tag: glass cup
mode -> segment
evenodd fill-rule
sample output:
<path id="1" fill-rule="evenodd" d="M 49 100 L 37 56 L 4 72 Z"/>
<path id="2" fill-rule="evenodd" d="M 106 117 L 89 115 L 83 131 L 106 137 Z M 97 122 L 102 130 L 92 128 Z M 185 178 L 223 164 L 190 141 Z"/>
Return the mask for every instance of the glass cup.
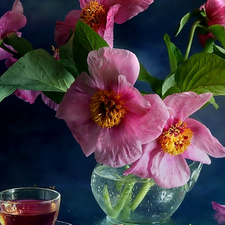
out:
<path id="1" fill-rule="evenodd" d="M 21 188 L 16 188 L 5 190 L 0 193 L 0 224 L 3 225 L 47 225 L 54 225 L 58 216 L 61 195 L 56 191 L 52 189 L 33 187 L 23 187 Z"/>

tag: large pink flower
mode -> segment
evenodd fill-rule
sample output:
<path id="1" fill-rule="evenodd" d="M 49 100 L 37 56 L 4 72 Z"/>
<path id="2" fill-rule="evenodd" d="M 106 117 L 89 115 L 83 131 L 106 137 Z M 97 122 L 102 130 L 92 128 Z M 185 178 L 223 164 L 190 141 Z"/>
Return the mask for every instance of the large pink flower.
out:
<path id="1" fill-rule="evenodd" d="M 135 55 L 129 51 L 120 49 L 113 49 L 106 47 L 98 50 L 90 52 L 87 60 L 89 68 L 90 76 L 84 72 L 82 72 L 68 90 L 59 106 L 56 116 L 65 120 L 74 137 L 80 145 L 85 155 L 88 156 L 94 152 L 96 161 L 114 167 L 119 167 L 133 162 L 139 158 L 142 153 L 142 149 L 141 145 L 158 137 L 161 133 L 168 116 L 167 108 L 159 96 L 155 94 L 143 97 L 140 93 L 133 85 L 136 81 L 139 73 L 139 63 Z"/>
<path id="2" fill-rule="evenodd" d="M 12 11 L 9 11 L 4 14 L 0 19 L 0 39 L 2 39 L 12 32 L 16 32 L 18 36 L 21 36 L 21 33 L 17 31 L 19 30 L 26 25 L 26 21 L 27 21 L 25 16 L 23 14 L 23 7 L 21 2 L 19 1 L 21 0 L 15 0 L 14 5 L 13 3 Z M 12 56 L 11 54 L 0 48 L 0 60 L 8 58 Z M 11 50 L 13 49 L 9 47 Z"/>
<path id="3" fill-rule="evenodd" d="M 80 0 L 80 6 L 82 10 L 74 10 L 70 11 L 66 17 L 64 22 L 56 21 L 55 38 L 55 42 L 60 46 L 66 43 L 69 37 L 70 32 L 71 28 L 73 31 L 77 21 L 80 19 L 87 24 L 94 30 L 108 43 L 110 47 L 113 47 L 113 32 L 114 22 L 119 24 L 124 22 L 130 19 L 139 13 L 147 9 L 149 5 L 153 3 L 154 0 Z"/>
<path id="4" fill-rule="evenodd" d="M 216 24 L 225 27 L 225 1 L 223 0 L 207 0 L 207 2 L 200 7 L 200 10 L 204 10 L 206 14 L 207 18 L 207 26 L 216 25 Z M 201 34 L 197 35 L 199 36 L 200 43 L 204 46 L 206 41 L 211 38 L 213 38 L 213 34 L 209 33 L 205 35 Z"/>
<path id="5" fill-rule="evenodd" d="M 185 159 L 189 159 L 210 165 L 211 161 L 208 155 L 215 157 L 225 157 L 225 149 L 203 124 L 193 119 L 188 117 L 208 102 L 212 95 L 209 93 L 205 93 L 198 95 L 192 92 L 183 92 L 185 93 L 174 94 L 165 98 L 164 102 L 167 106 L 170 113 L 170 116 L 161 135 L 156 139 L 143 146 L 143 154 L 141 158 L 131 165 L 129 169 L 125 171 L 125 175 L 132 174 L 145 178 L 153 178 L 157 184 L 163 187 L 168 188 L 176 187 L 184 185 L 190 179 L 190 169 Z"/>

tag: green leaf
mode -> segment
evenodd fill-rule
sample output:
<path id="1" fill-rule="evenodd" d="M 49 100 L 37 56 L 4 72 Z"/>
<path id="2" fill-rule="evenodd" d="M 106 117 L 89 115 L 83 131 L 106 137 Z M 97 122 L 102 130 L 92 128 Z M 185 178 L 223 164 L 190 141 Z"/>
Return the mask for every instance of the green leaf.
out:
<path id="1" fill-rule="evenodd" d="M 13 32 L 8 35 L 3 40 L 6 45 L 8 45 L 12 46 L 14 50 L 16 50 L 19 54 L 24 55 L 28 52 L 33 50 L 33 47 L 30 42 L 29 42 L 25 39 L 21 37 L 18 37 L 16 33 L 14 32 Z"/>
<path id="2" fill-rule="evenodd" d="M 171 95 L 175 93 L 180 93 L 181 92 L 179 88 L 175 86 L 171 87 L 170 87 L 164 94 L 162 98 L 163 99 L 167 97 L 169 95 Z"/>
<path id="3" fill-rule="evenodd" d="M 211 92 L 214 96 L 219 95 L 225 95 L 225 60 L 214 54 L 210 53 L 199 53 L 194 55 L 184 62 L 178 69 L 175 74 L 175 80 L 176 86 L 180 88 L 181 92 L 189 91 L 193 91 L 199 94 L 206 92 Z"/>
<path id="4" fill-rule="evenodd" d="M 210 31 L 213 35 L 214 36 L 218 39 L 221 44 L 222 44 L 223 48 L 225 48 L 225 28 L 223 26 L 219 25 L 213 25 L 209 27 L 208 26 L 209 33 Z"/>
<path id="5" fill-rule="evenodd" d="M 145 68 L 140 62 L 140 70 L 138 78 L 139 82 L 140 81 L 148 82 L 149 83 L 151 87 L 154 92 L 161 96 L 161 92 L 162 86 L 163 81 L 157 78 L 152 76 Z"/>
<path id="6" fill-rule="evenodd" d="M 219 56 L 224 59 L 225 59 L 225 49 L 221 48 L 221 47 L 214 44 L 213 47 L 213 53 Z"/>
<path id="7" fill-rule="evenodd" d="M 4 84 L 0 78 L 0 102 L 5 98 L 7 97 L 16 91 L 16 87 L 15 86 L 7 85 Z"/>
<path id="8" fill-rule="evenodd" d="M 168 76 L 167 76 L 162 85 L 162 94 L 163 98 L 169 94 L 167 93 L 171 93 L 171 90 L 175 90 L 170 88 L 177 86 L 176 85 L 175 80 L 175 73 L 172 74 Z M 170 89 L 170 92 L 167 91 Z"/>
<path id="9" fill-rule="evenodd" d="M 3 82 L 8 85 L 13 85 L 20 89 L 34 90 L 43 91 L 66 92 L 74 80 L 73 76 L 57 61 L 52 57 L 49 53 L 42 49 L 39 49 L 29 52 L 22 57 L 5 72 L 1 77 Z"/>
<path id="10" fill-rule="evenodd" d="M 76 78 L 79 74 L 76 68 L 76 66 L 74 62 L 72 49 L 73 35 L 68 42 L 63 46 L 62 45 L 59 49 L 59 56 L 60 60 L 59 61 L 63 66 L 66 69 Z"/>
<path id="11" fill-rule="evenodd" d="M 169 60 L 171 71 L 171 73 L 175 72 L 177 68 L 178 65 L 183 61 L 183 57 L 182 54 L 178 48 L 171 42 L 170 43 L 170 38 L 168 34 L 165 34 L 164 36 L 164 40 L 167 46 L 168 56 L 169 56 Z"/>
<path id="12" fill-rule="evenodd" d="M 180 33 L 184 26 L 189 20 L 192 16 L 192 13 L 188 13 L 181 18 L 181 19 L 178 27 L 175 35 L 176 36 Z"/>
<path id="13" fill-rule="evenodd" d="M 107 42 L 89 26 L 80 20 L 78 20 L 78 21 L 75 28 L 73 43 L 73 56 L 77 70 L 80 73 L 84 71 L 88 73 L 87 57 L 89 52 L 93 50 L 98 50 L 99 48 L 108 46 Z"/>

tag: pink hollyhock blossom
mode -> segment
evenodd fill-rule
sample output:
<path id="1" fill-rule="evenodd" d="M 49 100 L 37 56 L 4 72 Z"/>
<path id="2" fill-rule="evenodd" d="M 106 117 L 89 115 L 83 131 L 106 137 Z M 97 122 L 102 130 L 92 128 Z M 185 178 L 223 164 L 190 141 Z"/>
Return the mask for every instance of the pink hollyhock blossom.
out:
<path id="1" fill-rule="evenodd" d="M 79 18 L 80 19 L 87 24 L 94 30 L 108 43 L 110 47 L 113 47 L 113 32 L 114 22 L 119 24 L 123 23 L 128 20 L 135 16 L 139 13 L 147 9 L 149 5 L 153 3 L 154 0 L 80 0 L 80 6 L 82 10 L 74 10 L 69 12 L 65 19 L 65 22 L 61 22 L 57 21 L 56 23 L 55 36 L 55 42 L 60 46 L 66 43 L 69 37 L 70 32 L 71 28 L 74 32 L 75 25 Z"/>
<path id="2" fill-rule="evenodd" d="M 139 92 L 133 85 L 136 81 L 139 73 L 139 62 L 135 55 L 129 51 L 120 49 L 113 49 L 106 47 L 98 50 L 90 52 L 87 60 L 90 76 L 86 72 L 81 73 L 66 93 L 62 101 L 59 106 L 56 116 L 61 119 L 64 119 L 76 140 L 80 145 L 85 155 L 88 156 L 94 152 L 95 156 L 97 162 L 114 167 L 119 167 L 133 162 L 141 156 L 142 152 L 142 144 L 146 143 L 150 140 L 153 140 L 159 136 L 165 123 L 169 116 L 165 105 L 159 96 L 154 94 L 144 97 Z"/>
<path id="3" fill-rule="evenodd" d="M 207 2 L 200 7 L 200 10 L 204 10 L 206 14 L 207 18 L 207 26 L 216 25 L 216 24 L 225 27 L 225 1 L 223 0 L 207 0 Z M 200 43 L 204 46 L 206 41 L 207 40 L 214 37 L 213 36 L 211 33 L 209 33 L 205 35 L 200 34 L 198 35 Z"/>
<path id="4" fill-rule="evenodd" d="M 205 93 L 198 95 L 193 92 L 185 92 L 183 93 L 178 93 L 168 96 L 164 100 L 164 102 L 167 106 L 170 113 L 169 119 L 165 125 L 162 134 L 155 140 L 151 141 L 143 146 L 143 153 L 140 159 L 133 163 L 129 169 L 125 171 L 124 175 L 133 174 L 145 178 L 153 178 L 156 184 L 166 188 L 178 187 L 186 184 L 190 177 L 190 170 L 185 158 L 207 164 L 212 163 L 208 155 L 215 157 L 225 157 L 225 149 L 203 124 L 193 119 L 188 117 L 209 101 L 212 96 L 212 93 Z"/>
<path id="5" fill-rule="evenodd" d="M 222 205 L 218 203 L 214 202 L 212 202 L 212 205 L 213 209 L 217 211 L 218 212 L 214 214 L 214 218 L 217 220 L 218 224 L 223 224 L 225 221 L 225 205 Z"/>
<path id="6" fill-rule="evenodd" d="M 13 5 L 12 11 L 9 11 L 4 14 L 0 19 L 0 39 L 2 39 L 6 37 L 9 34 L 13 32 L 16 32 L 18 36 L 21 36 L 21 34 L 18 30 L 24 27 L 27 21 L 25 16 L 23 14 L 23 7 L 21 2 L 19 1 L 21 0 L 15 0 L 14 4 Z M 0 48 L 0 60 L 8 58 L 12 56 L 13 55 Z M 6 46 L 8 47 L 12 50 L 13 50 L 10 46 Z"/>

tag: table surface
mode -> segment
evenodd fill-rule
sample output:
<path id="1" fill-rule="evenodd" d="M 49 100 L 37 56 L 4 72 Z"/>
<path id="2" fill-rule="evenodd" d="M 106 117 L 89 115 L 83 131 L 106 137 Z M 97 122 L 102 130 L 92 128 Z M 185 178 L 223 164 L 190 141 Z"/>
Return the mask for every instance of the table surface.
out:
<path id="1" fill-rule="evenodd" d="M 0 159 L 1 175 L 0 190 L 7 189 L 13 187 L 30 186 L 53 187 L 62 194 L 62 198 L 59 219 L 75 225 L 106 225 L 105 216 L 97 204 L 91 192 L 90 183 L 91 173 L 96 163 L 93 155 L 86 158 L 63 121 L 55 118 L 55 112 L 44 105 L 40 98 L 32 105 L 24 102 L 14 96 L 10 96 L 0 103 Z M 181 50 L 185 50 L 189 30 L 185 28 L 177 38 L 173 36 L 180 19 L 184 14 L 203 4 L 205 0 L 191 0 L 187 1 L 173 0 L 156 0 L 147 11 L 140 14 L 136 17 L 122 25 L 115 25 L 115 47 L 125 48 L 135 52 L 140 60 L 155 77 L 162 78 L 168 74 L 169 68 L 166 47 L 162 37 L 167 32 L 173 41 Z M 212 200 L 225 205 L 225 180 L 224 173 L 225 159 L 212 159 L 212 164 L 204 166 L 198 181 L 191 191 L 187 194 L 182 204 L 172 217 L 170 224 L 183 225 L 215 225 L 219 223 L 213 218 L 215 213 L 211 205 Z M 68 12 L 73 9 L 79 9 L 79 1 L 69 0 L 49 0 L 29 1 L 21 0 L 24 6 L 24 13 L 27 18 L 27 25 L 22 31 L 24 37 L 31 41 L 35 48 L 41 47 L 51 51 L 51 46 L 54 42 L 54 28 L 56 20 L 63 20 Z M 195 117 L 205 124 L 220 141 L 225 146 L 225 118 L 224 114 L 225 110 L 224 97 L 215 98 L 220 106 L 216 111 L 211 105 L 195 114 Z M 0 1 L 0 16 L 11 8 L 14 0 Z M 192 48 L 193 52 L 201 50 L 201 48 L 196 37 Z M 0 71 L 5 71 L 4 62 L 0 62 Z"/>

